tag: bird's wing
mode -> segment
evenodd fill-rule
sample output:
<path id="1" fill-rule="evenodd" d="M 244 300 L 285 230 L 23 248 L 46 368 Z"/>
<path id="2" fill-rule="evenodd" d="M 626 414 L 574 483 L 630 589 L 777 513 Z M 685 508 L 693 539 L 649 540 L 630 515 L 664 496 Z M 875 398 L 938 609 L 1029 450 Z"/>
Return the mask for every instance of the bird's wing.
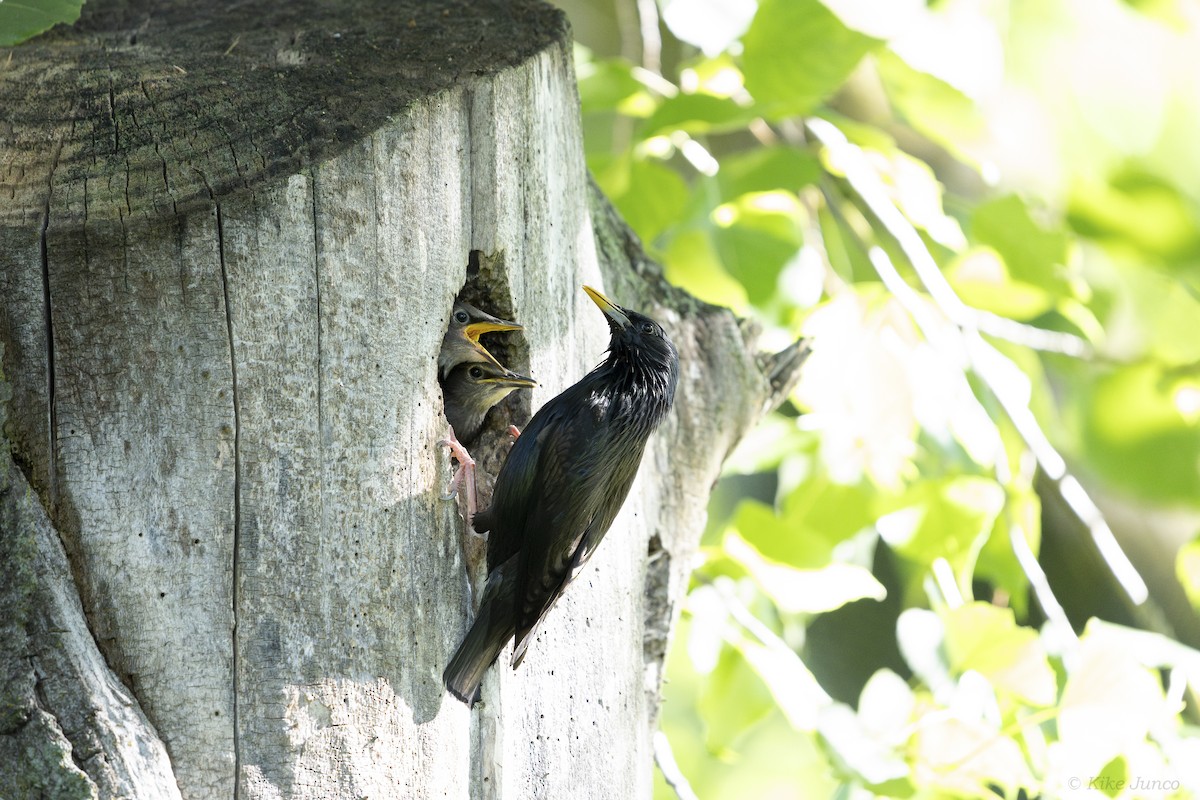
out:
<path id="1" fill-rule="evenodd" d="M 607 438 L 611 432 L 593 413 L 577 413 L 554 434 L 547 435 L 546 444 L 539 453 L 537 486 L 543 490 L 535 496 L 527 517 L 518 575 L 516 641 L 513 664 L 519 663 L 541 619 L 601 541 L 620 509 L 636 474 L 641 455 L 641 447 L 634 452 L 615 452 Z"/>
<path id="2" fill-rule="evenodd" d="M 525 525 L 521 524 L 529 515 L 529 508 L 538 492 L 538 478 L 540 454 L 545 447 L 544 443 L 560 425 L 565 406 L 552 400 L 538 412 L 512 447 L 497 477 L 495 493 L 489 508 L 475 515 L 474 526 L 477 531 L 488 532 L 488 567 L 489 571 L 504 563 L 523 546 Z"/>

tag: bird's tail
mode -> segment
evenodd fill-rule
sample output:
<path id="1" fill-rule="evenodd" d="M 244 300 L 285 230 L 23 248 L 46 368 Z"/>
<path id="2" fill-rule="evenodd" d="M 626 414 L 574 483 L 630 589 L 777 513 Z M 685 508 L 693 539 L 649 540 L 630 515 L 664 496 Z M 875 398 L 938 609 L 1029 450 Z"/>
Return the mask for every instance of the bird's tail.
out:
<path id="1" fill-rule="evenodd" d="M 478 613 L 472 626 L 443 673 L 443 680 L 447 689 L 463 702 L 472 705 L 479 699 L 479 687 L 484 675 L 515 631 L 515 577 L 517 556 L 514 556 L 492 572 L 485 586 Z"/>

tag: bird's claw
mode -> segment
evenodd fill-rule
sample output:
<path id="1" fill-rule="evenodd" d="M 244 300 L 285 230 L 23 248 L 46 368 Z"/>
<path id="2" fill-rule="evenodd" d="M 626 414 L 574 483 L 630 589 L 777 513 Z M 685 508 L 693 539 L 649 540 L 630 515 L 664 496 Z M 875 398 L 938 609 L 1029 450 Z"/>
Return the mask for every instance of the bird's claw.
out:
<path id="1" fill-rule="evenodd" d="M 462 444 L 457 440 L 452 427 L 449 427 L 447 436 L 439 441 L 439 445 L 448 448 L 453 458 L 457 461 L 459 465 L 451 479 L 447 493 L 442 495 L 442 499 L 447 500 L 454 498 L 459 493 L 461 489 L 465 489 L 465 518 L 469 532 L 474 533 L 472 525 L 472 519 L 476 510 L 476 492 L 474 470 L 476 463 Z"/>

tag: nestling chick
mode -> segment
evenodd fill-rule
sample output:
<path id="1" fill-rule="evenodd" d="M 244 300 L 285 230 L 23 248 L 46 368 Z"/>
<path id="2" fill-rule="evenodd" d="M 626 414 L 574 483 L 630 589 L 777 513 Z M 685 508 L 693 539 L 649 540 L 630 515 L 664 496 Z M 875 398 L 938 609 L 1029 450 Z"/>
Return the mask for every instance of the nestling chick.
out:
<path id="1" fill-rule="evenodd" d="M 520 324 L 495 317 L 463 301 L 456 301 L 453 307 L 450 324 L 444 337 L 438 358 L 439 376 L 444 380 L 456 366 L 466 363 L 488 363 L 499 369 L 504 367 L 479 343 L 479 337 L 488 332 L 522 330 Z"/>
<path id="2" fill-rule="evenodd" d="M 458 439 L 463 442 L 469 442 L 479 434 L 488 412 L 516 389 L 536 387 L 535 381 L 494 364 L 484 363 L 464 363 L 454 368 L 444 382 L 443 387 L 445 413 Z"/>

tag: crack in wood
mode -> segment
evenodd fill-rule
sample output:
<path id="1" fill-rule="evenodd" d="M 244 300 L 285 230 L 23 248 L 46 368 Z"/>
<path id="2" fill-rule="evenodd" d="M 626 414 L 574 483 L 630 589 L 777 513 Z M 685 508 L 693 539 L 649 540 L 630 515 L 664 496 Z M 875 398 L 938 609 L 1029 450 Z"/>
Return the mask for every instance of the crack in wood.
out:
<path id="1" fill-rule="evenodd" d="M 241 747 L 239 732 L 239 706 L 240 686 L 239 677 L 240 655 L 238 623 L 240 596 L 239 584 L 240 580 L 239 537 L 241 525 L 240 504 L 240 483 L 241 477 L 240 444 L 241 432 L 236 351 L 230 302 L 229 283 L 225 251 L 223 218 L 220 203 L 215 207 L 219 262 L 230 356 L 232 405 L 234 418 L 233 453 L 234 472 L 233 499 L 232 598 L 232 636 L 231 649 L 233 694 L 231 720 L 233 731 L 234 761 L 234 800 L 238 800 L 240 791 Z"/>

